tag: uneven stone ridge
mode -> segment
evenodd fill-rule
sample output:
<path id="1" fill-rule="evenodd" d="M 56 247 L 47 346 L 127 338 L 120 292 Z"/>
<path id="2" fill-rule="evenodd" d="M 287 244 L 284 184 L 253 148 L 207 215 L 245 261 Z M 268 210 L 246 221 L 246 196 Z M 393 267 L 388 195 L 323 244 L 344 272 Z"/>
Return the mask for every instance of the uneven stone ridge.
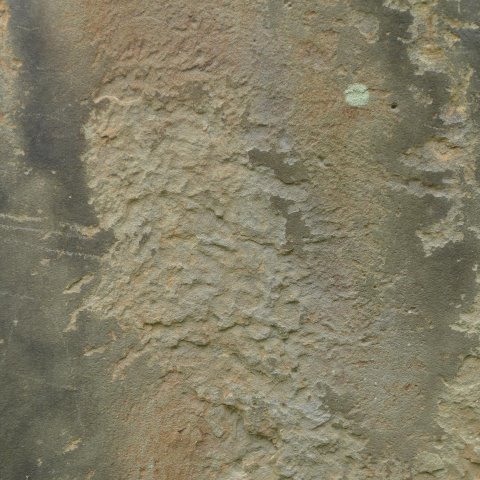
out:
<path id="1" fill-rule="evenodd" d="M 480 476 L 480 296 L 480 209 L 479 166 L 480 10 L 477 0 L 0 0 L 0 121 L 2 172 L 0 179 L 0 363 L 1 413 L 0 480 L 321 480 L 406 479 L 477 480 Z"/>

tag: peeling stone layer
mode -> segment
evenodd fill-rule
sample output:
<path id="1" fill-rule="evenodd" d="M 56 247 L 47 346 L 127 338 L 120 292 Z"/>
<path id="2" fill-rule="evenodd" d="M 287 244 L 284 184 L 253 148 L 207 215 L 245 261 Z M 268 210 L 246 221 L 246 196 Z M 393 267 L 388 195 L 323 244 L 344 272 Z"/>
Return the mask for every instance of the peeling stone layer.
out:
<path id="1" fill-rule="evenodd" d="M 52 480 L 245 480 L 474 479 L 480 478 L 478 311 L 480 210 L 478 165 L 479 11 L 474 0 L 201 0 L 194 2 L 182 0 L 13 0 L 0 3 L 0 115 L 2 170 L 0 181 L 0 300 L 1 411 L 4 428 L 0 448 L 0 478 Z"/>

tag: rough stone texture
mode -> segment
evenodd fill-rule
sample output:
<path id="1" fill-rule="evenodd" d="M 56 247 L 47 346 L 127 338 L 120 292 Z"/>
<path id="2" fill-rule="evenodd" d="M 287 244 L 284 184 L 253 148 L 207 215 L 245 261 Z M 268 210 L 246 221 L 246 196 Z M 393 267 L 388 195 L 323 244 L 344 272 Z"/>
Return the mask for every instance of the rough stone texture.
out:
<path id="1" fill-rule="evenodd" d="M 479 130 L 480 11 L 477 0 L 5 0 L 0 2 L 0 120 L 2 172 L 0 183 L 0 292 L 1 480 L 249 480 L 480 479 L 480 301 L 478 297 L 480 247 Z"/>

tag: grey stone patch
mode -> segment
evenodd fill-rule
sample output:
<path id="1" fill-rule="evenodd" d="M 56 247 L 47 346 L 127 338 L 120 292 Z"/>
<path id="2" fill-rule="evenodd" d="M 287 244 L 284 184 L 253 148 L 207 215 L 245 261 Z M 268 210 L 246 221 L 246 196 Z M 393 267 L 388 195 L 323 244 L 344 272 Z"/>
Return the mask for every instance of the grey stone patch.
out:
<path id="1" fill-rule="evenodd" d="M 289 161 L 290 156 L 286 153 L 280 153 L 273 151 L 264 151 L 257 149 L 251 149 L 248 153 L 250 164 L 254 166 L 258 166 L 267 167 L 272 170 L 274 174 L 279 180 L 288 185 L 295 184 L 308 180 L 308 173 L 306 169 L 302 164 L 301 161 Z"/>
<path id="2" fill-rule="evenodd" d="M 305 240 L 311 237 L 311 232 L 309 228 L 305 223 L 301 211 L 292 211 L 291 207 L 296 203 L 279 196 L 272 196 L 271 199 L 274 209 L 285 218 L 286 222 L 285 228 L 286 244 L 287 250 L 292 249 L 302 250 Z"/>

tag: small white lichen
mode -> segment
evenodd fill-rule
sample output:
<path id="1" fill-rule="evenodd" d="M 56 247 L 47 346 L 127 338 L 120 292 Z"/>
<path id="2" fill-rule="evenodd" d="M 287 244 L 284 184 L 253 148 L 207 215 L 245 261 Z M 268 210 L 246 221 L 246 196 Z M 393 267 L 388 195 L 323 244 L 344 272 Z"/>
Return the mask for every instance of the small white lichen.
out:
<path id="1" fill-rule="evenodd" d="M 363 106 L 367 105 L 370 97 L 369 91 L 367 86 L 363 84 L 353 84 L 349 86 L 344 92 L 345 98 L 346 103 L 352 106 L 357 107 Z"/>

